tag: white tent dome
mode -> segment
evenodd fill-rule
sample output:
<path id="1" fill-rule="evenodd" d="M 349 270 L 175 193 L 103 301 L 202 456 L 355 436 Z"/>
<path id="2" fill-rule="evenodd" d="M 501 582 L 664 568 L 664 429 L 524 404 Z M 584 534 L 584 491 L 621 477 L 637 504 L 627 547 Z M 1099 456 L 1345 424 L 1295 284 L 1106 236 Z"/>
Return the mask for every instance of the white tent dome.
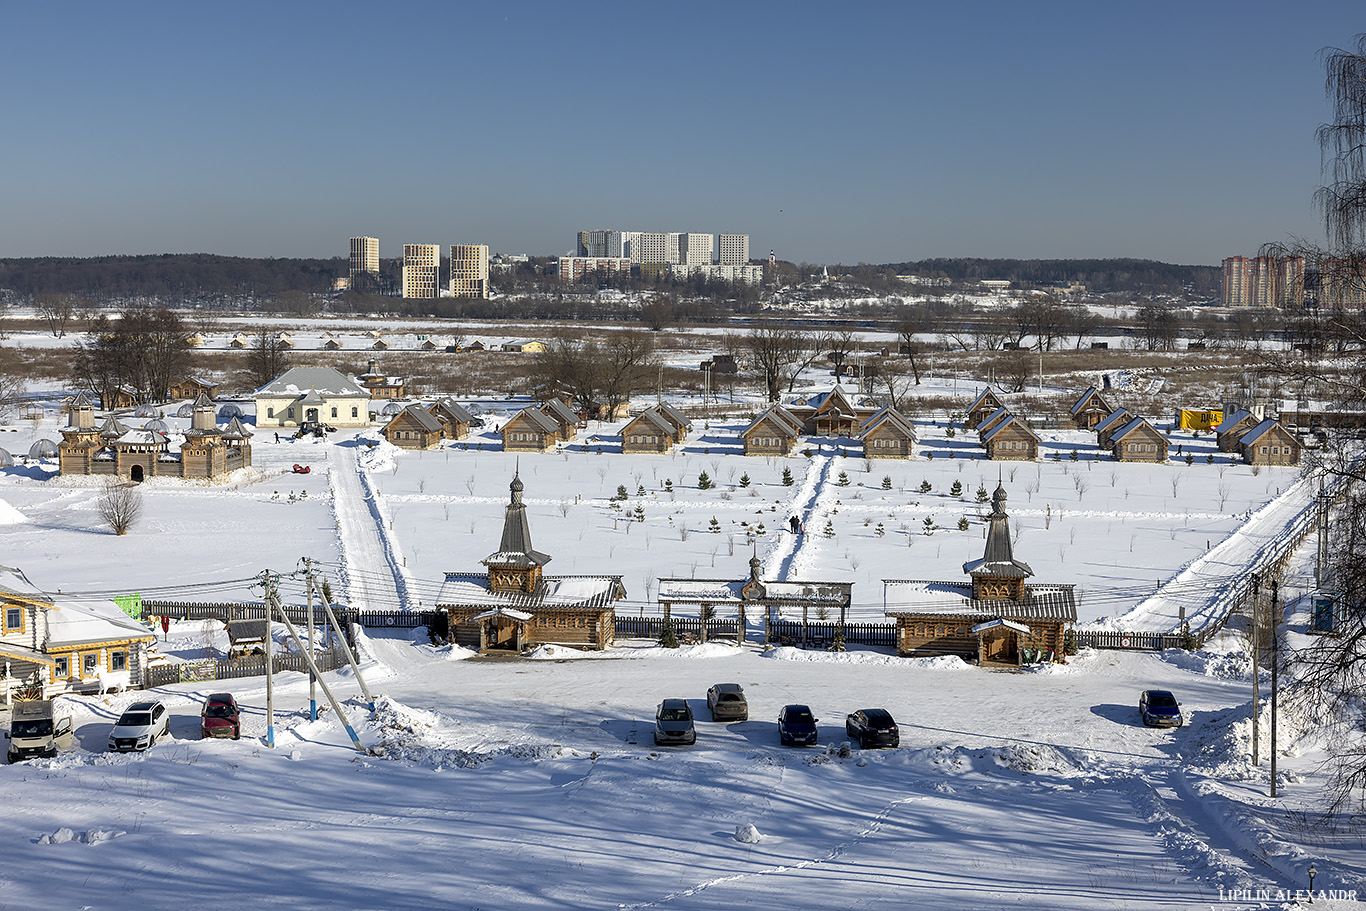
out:
<path id="1" fill-rule="evenodd" d="M 58 455 L 58 445 L 53 441 L 45 439 L 39 439 L 34 442 L 30 448 L 28 454 L 29 459 L 56 458 Z"/>

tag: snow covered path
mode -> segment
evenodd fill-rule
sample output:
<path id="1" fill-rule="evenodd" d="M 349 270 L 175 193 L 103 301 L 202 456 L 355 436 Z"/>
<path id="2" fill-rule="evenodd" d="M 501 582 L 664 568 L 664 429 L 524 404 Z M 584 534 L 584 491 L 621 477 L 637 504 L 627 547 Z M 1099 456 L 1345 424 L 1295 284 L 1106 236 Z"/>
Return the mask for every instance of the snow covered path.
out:
<path id="1" fill-rule="evenodd" d="M 349 605 L 360 610 L 375 609 L 408 608 L 410 587 L 393 539 L 386 532 L 377 494 L 358 462 L 358 448 L 350 445 L 338 445 L 329 448 L 331 497 L 342 551 L 343 579 Z"/>
<path id="2" fill-rule="evenodd" d="M 1195 559 L 1132 610 L 1111 620 L 1102 622 L 1099 626 L 1130 631 L 1181 632 L 1181 607 L 1193 633 L 1220 621 L 1234 604 L 1240 580 L 1259 566 L 1265 553 L 1281 539 L 1294 534 L 1306 522 L 1314 519 L 1316 485 L 1312 479 L 1302 479 L 1252 515 L 1247 522 L 1201 557 Z"/>
<path id="3" fill-rule="evenodd" d="M 809 532 L 808 524 L 815 518 L 818 498 L 827 487 L 828 478 L 833 459 L 818 455 L 811 458 L 801 487 L 793 499 L 789 514 L 797 516 L 805 530 Z M 782 533 L 781 543 L 773 555 L 777 563 L 777 570 L 770 570 L 771 578 L 778 581 L 786 581 L 793 573 L 794 566 L 800 566 L 797 559 L 810 540 L 808 533 L 796 534 L 786 531 Z M 799 567 L 797 574 L 802 575 Z"/>

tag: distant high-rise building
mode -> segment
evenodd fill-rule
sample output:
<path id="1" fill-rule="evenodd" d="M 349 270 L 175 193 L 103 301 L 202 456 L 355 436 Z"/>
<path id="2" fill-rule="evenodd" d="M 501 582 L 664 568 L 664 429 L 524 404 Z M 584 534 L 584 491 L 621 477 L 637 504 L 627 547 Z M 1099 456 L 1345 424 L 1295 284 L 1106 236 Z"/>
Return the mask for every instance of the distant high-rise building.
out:
<path id="1" fill-rule="evenodd" d="M 489 298 L 488 278 L 489 274 L 489 250 L 487 245 L 450 245 L 450 272 L 449 287 L 451 295 L 456 297 Z"/>
<path id="2" fill-rule="evenodd" d="M 349 275 L 353 277 L 358 273 L 362 272 L 378 274 L 379 270 L 379 239 L 371 237 L 352 237 L 350 240 Z"/>
<path id="3" fill-rule="evenodd" d="M 640 232 L 628 231 L 607 231 L 605 237 L 605 256 L 612 258 L 631 258 L 634 247 Z"/>
<path id="4" fill-rule="evenodd" d="M 1318 296 L 1318 305 L 1321 310 L 1357 310 L 1366 309 L 1366 262 L 1359 258 L 1326 258 L 1318 261 L 1316 281 Z"/>
<path id="5" fill-rule="evenodd" d="M 631 256 L 632 261 L 641 264 L 680 264 L 680 233 L 653 233 L 641 232 L 636 239 L 636 247 Z"/>
<path id="6" fill-rule="evenodd" d="M 599 230 L 578 231 L 576 249 L 576 255 L 580 257 L 607 257 L 607 239 L 608 231 L 599 229 Z"/>
<path id="7" fill-rule="evenodd" d="M 676 263 L 680 265 L 711 265 L 713 260 L 713 238 L 712 234 L 689 233 L 679 234 L 679 253 Z"/>
<path id="8" fill-rule="evenodd" d="M 440 253 L 438 245 L 420 244 L 405 244 L 402 272 L 402 297 L 407 298 L 437 298 L 438 281 L 440 268 Z"/>
<path id="9" fill-rule="evenodd" d="M 749 235 L 721 234 L 718 239 L 718 265 L 743 265 L 749 262 Z"/>
<path id="10" fill-rule="evenodd" d="M 1262 256 L 1254 258 L 1235 256 L 1222 261 L 1222 304 L 1229 307 L 1278 307 L 1299 308 L 1304 304 L 1305 263 L 1302 257 L 1277 257 Z"/>

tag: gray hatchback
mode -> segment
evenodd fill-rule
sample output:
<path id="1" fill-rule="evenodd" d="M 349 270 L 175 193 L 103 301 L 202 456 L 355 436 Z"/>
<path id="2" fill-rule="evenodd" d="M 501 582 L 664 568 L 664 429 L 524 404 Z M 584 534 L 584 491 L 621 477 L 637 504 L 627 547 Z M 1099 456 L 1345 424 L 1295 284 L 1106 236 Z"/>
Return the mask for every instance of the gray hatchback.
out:
<path id="1" fill-rule="evenodd" d="M 711 686 L 707 694 L 707 701 L 712 721 L 746 721 L 748 717 L 748 705 L 742 687 L 735 683 L 722 683 Z"/>

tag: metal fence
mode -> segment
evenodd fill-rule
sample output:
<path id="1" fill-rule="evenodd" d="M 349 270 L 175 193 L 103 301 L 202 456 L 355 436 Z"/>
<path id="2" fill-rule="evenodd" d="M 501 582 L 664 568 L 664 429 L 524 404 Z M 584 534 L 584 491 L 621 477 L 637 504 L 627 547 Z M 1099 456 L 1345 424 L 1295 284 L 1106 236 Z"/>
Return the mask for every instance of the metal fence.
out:
<path id="1" fill-rule="evenodd" d="M 147 668 L 144 687 L 155 687 L 184 682 L 207 681 L 266 675 L 266 660 L 264 655 L 250 655 L 232 659 L 222 659 L 155 665 Z M 304 656 L 296 653 L 272 656 L 272 665 L 276 673 L 287 670 L 307 673 L 308 669 Z M 347 664 L 343 649 L 333 648 L 315 653 L 315 660 L 320 670 L 332 670 Z"/>
<path id="2" fill-rule="evenodd" d="M 1101 649 L 1158 651 L 1173 648 L 1182 648 L 1186 643 L 1185 637 L 1178 634 L 1147 632 L 1123 632 L 1103 630 L 1075 630 L 1075 641 L 1078 646 Z"/>
<path id="3" fill-rule="evenodd" d="M 341 632 L 351 641 L 350 624 L 358 624 L 365 627 L 415 628 L 426 626 L 436 638 L 449 638 L 449 615 L 444 611 L 359 611 L 340 605 L 333 605 L 333 610 L 343 628 Z M 143 616 L 162 615 L 185 620 L 216 619 L 224 621 L 266 618 L 266 606 L 260 602 L 173 602 L 143 600 Z M 292 623 L 306 624 L 310 621 L 308 605 L 287 604 L 281 606 Z M 312 623 L 326 623 L 326 614 L 320 605 L 313 606 Z"/>

